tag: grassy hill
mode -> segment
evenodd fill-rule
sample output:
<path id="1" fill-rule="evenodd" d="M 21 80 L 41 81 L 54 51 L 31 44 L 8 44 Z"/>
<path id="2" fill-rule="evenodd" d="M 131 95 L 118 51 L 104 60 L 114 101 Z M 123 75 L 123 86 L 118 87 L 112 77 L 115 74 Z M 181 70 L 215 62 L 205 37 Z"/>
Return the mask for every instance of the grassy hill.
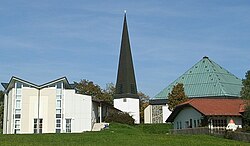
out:
<path id="1" fill-rule="evenodd" d="M 112 145 L 122 145 L 126 146 L 141 145 L 161 145 L 178 146 L 182 145 L 199 146 L 209 146 L 213 145 L 214 146 L 218 145 L 219 146 L 242 145 L 242 146 L 250 144 L 242 142 L 229 140 L 206 135 L 171 135 L 167 134 L 168 130 L 172 126 L 163 124 L 149 125 L 140 125 L 132 126 L 121 124 L 111 124 L 109 130 L 104 130 L 100 132 L 89 132 L 74 134 L 33 134 L 11 135 L 0 135 L 0 145 L 10 146 L 17 145 L 25 145 L 29 146 L 38 145 L 54 145 L 52 146 L 61 145 L 105 145 L 109 146 Z"/>

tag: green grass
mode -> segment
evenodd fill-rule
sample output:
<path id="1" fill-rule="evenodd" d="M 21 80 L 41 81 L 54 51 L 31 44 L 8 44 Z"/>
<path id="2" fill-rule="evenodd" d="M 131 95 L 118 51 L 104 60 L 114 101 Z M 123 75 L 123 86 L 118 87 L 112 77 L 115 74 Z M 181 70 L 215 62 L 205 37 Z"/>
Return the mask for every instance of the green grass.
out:
<path id="1" fill-rule="evenodd" d="M 34 134 L 6 135 L 0 135 L 0 145 L 10 146 L 21 145 L 33 146 L 34 145 L 50 145 L 54 146 L 61 145 L 105 145 L 109 146 L 112 145 L 136 146 L 141 145 L 145 146 L 148 145 L 161 145 L 178 146 L 182 145 L 193 146 L 227 146 L 250 145 L 247 143 L 225 139 L 206 135 L 171 135 L 167 134 L 168 130 L 172 126 L 160 124 L 154 125 L 140 125 L 132 126 L 121 124 L 111 124 L 110 129 L 99 132 L 88 132 L 76 134 L 43 134 L 39 135 Z"/>

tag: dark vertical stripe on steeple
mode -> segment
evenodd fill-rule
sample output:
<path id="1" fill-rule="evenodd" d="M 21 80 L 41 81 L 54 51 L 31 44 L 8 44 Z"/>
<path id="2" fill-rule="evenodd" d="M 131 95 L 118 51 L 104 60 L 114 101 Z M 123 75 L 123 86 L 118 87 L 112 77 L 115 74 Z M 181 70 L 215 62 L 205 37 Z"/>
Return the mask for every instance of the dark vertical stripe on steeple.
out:
<path id="1" fill-rule="evenodd" d="M 124 18 L 123 29 L 121 43 L 120 54 L 118 70 L 116 86 L 116 93 L 114 96 L 114 98 L 138 98 L 137 91 L 137 89 L 135 77 L 133 63 L 130 45 L 128 30 L 127 25 L 126 14 L 125 12 Z"/>

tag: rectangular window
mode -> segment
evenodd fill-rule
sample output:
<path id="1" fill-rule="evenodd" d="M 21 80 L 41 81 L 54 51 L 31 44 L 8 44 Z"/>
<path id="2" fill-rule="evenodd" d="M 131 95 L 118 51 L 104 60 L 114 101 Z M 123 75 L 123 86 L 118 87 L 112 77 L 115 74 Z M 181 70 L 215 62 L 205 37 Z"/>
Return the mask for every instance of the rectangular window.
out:
<path id="1" fill-rule="evenodd" d="M 61 129 L 56 129 L 56 133 L 61 133 Z"/>
<path id="2" fill-rule="evenodd" d="M 56 108 L 61 108 L 61 100 L 57 100 L 56 103 Z"/>
<path id="3" fill-rule="evenodd" d="M 15 114 L 21 114 L 21 109 L 16 109 L 15 112 Z"/>
<path id="4" fill-rule="evenodd" d="M 61 114 L 56 114 L 56 118 L 61 118 Z"/>
<path id="5" fill-rule="evenodd" d="M 190 123 L 189 128 L 192 128 L 192 119 L 190 119 Z"/>
<path id="6" fill-rule="evenodd" d="M 62 95 L 56 95 L 56 99 L 62 99 Z"/>
<path id="7" fill-rule="evenodd" d="M 61 114 L 61 109 L 56 109 L 56 114 Z"/>
<path id="8" fill-rule="evenodd" d="M 66 119 L 66 133 L 71 133 L 71 119 Z"/>
<path id="9" fill-rule="evenodd" d="M 197 127 L 196 122 L 196 120 L 194 120 L 194 128 Z"/>
<path id="10" fill-rule="evenodd" d="M 15 134 L 19 134 L 20 132 L 20 120 L 18 119 L 19 120 L 15 120 L 14 132 Z"/>
<path id="11" fill-rule="evenodd" d="M 180 129 L 182 129 L 182 124 L 180 120 Z"/>
<path id="12" fill-rule="evenodd" d="M 21 109 L 21 100 L 16 100 L 16 107 L 17 109 Z"/>
<path id="13" fill-rule="evenodd" d="M 62 90 L 61 89 L 57 89 L 56 91 L 56 95 L 61 95 L 62 94 Z"/>
<path id="14" fill-rule="evenodd" d="M 21 114 L 15 114 L 15 118 L 18 119 L 22 118 L 21 117 Z"/>
<path id="15" fill-rule="evenodd" d="M 43 123 L 43 119 L 34 119 L 34 133 L 42 133 Z"/>
<path id="16" fill-rule="evenodd" d="M 22 83 L 18 82 L 16 82 L 16 88 L 21 88 L 22 87 Z"/>
<path id="17" fill-rule="evenodd" d="M 125 98 L 123 98 L 123 102 L 127 102 L 127 99 Z"/>

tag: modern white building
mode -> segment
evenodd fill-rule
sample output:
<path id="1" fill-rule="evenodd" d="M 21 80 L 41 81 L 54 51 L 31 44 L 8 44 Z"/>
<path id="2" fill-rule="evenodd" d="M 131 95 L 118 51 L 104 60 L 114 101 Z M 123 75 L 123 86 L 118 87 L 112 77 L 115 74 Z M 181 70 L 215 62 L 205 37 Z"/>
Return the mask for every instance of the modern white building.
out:
<path id="1" fill-rule="evenodd" d="M 91 96 L 79 94 L 77 94 L 75 90 L 65 77 L 60 78 L 42 85 L 37 85 L 32 83 L 16 77 L 12 77 L 9 83 L 2 83 L 5 89 L 4 106 L 3 133 L 6 134 L 15 134 L 22 133 L 20 134 L 37 133 L 73 133 L 87 131 L 91 131 L 95 123 L 103 122 L 103 117 L 107 115 L 108 109 L 112 107 L 99 100 L 93 100 Z"/>

